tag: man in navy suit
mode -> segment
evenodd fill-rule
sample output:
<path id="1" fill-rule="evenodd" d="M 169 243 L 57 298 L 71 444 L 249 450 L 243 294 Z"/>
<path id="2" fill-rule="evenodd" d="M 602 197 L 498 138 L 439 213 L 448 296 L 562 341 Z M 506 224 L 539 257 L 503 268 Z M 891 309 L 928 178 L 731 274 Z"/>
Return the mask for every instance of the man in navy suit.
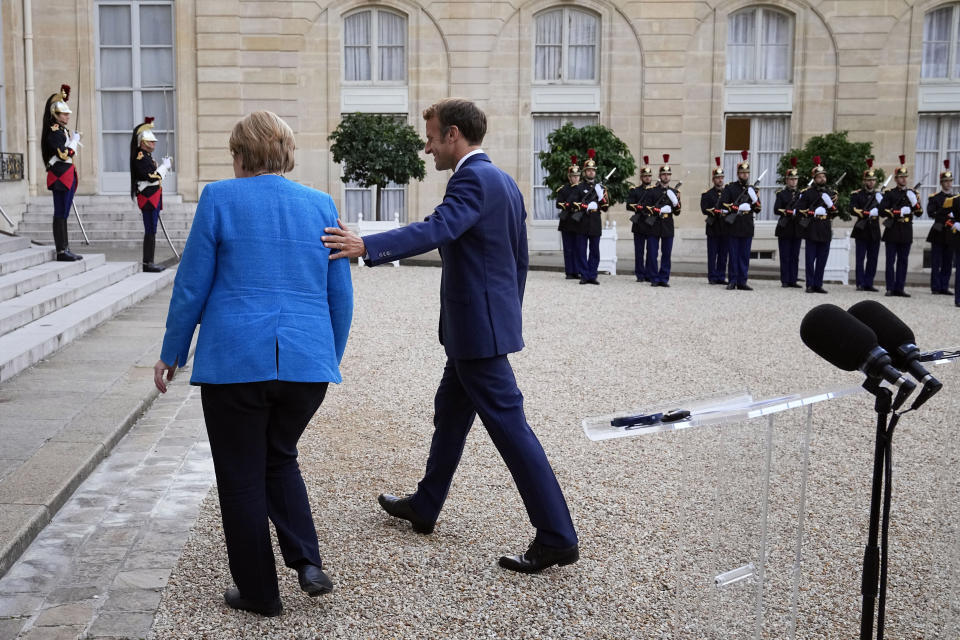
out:
<path id="1" fill-rule="evenodd" d="M 388 514 L 411 522 L 416 532 L 431 533 L 446 498 L 469 431 L 478 414 L 515 481 L 537 536 L 524 554 L 500 557 L 500 567 L 532 574 L 554 565 L 567 565 L 579 560 L 578 540 L 563 494 L 539 441 L 525 419 L 522 397 L 506 354 L 523 349 L 521 307 L 528 264 L 525 212 L 521 193 L 511 177 L 493 165 L 480 146 L 486 131 L 486 115 L 471 101 L 449 97 L 424 110 L 427 138 L 424 152 L 434 156 L 436 170 L 453 169 L 442 203 L 424 220 L 398 229 L 361 238 L 344 227 L 326 229 L 325 246 L 335 250 L 330 259 L 362 257 L 370 267 L 438 249 L 442 258 L 441 303 L 439 333 L 448 358 L 435 399 L 434 433 L 425 473 L 414 494 L 401 498 L 381 493 L 377 501 Z"/>

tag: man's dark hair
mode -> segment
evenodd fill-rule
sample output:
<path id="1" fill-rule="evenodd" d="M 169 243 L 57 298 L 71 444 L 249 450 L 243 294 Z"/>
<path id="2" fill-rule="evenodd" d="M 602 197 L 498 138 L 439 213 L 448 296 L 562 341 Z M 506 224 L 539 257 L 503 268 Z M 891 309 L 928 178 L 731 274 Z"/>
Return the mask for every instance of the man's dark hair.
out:
<path id="1" fill-rule="evenodd" d="M 455 125 L 470 145 L 481 145 L 486 132 L 486 117 L 483 111 L 477 107 L 475 103 L 465 99 L 457 98 L 446 98 L 432 105 L 423 111 L 423 117 L 426 122 L 436 116 L 444 134 L 450 127 Z"/>

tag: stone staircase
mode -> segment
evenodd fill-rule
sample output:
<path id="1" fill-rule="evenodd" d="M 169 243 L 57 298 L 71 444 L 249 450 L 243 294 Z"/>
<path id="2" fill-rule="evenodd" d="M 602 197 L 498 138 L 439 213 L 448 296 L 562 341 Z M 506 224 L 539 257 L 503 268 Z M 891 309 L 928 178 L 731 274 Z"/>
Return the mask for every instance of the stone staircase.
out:
<path id="1" fill-rule="evenodd" d="M 139 262 L 107 262 L 103 254 L 84 253 L 84 259 L 76 262 L 56 262 L 54 246 L 36 246 L 27 238 L 0 235 L 0 382 L 6 380 L 50 355 L 73 339 L 172 282 L 176 269 L 171 269 L 158 273 L 143 273 Z"/>
<path id="2" fill-rule="evenodd" d="M 143 230 L 141 214 L 134 201 L 123 195 L 76 196 L 75 202 L 93 249 L 101 248 L 137 248 L 142 246 Z M 29 198 L 23 218 L 18 227 L 18 234 L 40 242 L 52 242 L 51 224 L 53 212 L 52 198 L 46 194 Z M 186 203 L 176 194 L 164 194 L 162 218 L 172 241 L 179 252 L 185 244 L 197 203 Z M 81 231 L 72 210 L 68 225 L 70 247 L 74 252 L 83 253 L 85 248 Z M 158 228 L 157 247 L 167 243 Z"/>

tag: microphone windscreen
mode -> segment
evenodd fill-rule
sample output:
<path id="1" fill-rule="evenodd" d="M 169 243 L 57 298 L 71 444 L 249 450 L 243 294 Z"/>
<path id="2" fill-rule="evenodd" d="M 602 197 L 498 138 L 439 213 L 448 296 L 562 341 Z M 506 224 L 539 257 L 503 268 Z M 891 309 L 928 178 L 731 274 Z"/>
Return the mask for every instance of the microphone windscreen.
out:
<path id="1" fill-rule="evenodd" d="M 809 348 L 836 367 L 849 371 L 855 370 L 864 364 L 871 350 L 877 346 L 876 335 L 869 327 L 838 306 L 830 304 L 822 304 L 810 310 L 803 318 L 800 329 L 801 339 Z"/>
<path id="2" fill-rule="evenodd" d="M 915 344 L 916 340 L 913 332 L 900 318 L 879 302 L 872 300 L 865 300 L 850 307 L 848 312 L 873 330 L 881 347 L 888 351 L 896 364 L 896 356 L 898 347 L 908 344 Z"/>

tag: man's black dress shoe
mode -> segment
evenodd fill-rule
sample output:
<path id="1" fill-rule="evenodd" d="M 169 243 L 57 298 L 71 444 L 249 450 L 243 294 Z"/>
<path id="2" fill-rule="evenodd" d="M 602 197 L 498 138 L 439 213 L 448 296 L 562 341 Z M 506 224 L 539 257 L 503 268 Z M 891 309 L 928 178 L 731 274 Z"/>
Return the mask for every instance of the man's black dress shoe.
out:
<path id="1" fill-rule="evenodd" d="M 829 293 L 826 290 L 821 287 L 816 287 L 812 290 L 816 293 L 825 294 Z"/>
<path id="2" fill-rule="evenodd" d="M 569 280 L 572 279 L 579 279 L 579 275 L 575 274 L 569 274 L 569 273 L 565 275 L 565 279 Z"/>
<path id="3" fill-rule="evenodd" d="M 333 590 L 333 581 L 323 572 L 321 568 L 312 564 L 306 563 L 297 568 L 298 578 L 301 589 L 310 596 L 313 597 L 328 593 Z"/>
<path id="4" fill-rule="evenodd" d="M 728 284 L 726 288 L 728 290 L 735 290 L 737 287 L 735 283 L 732 282 Z"/>
<path id="5" fill-rule="evenodd" d="M 795 282 L 787 285 L 790 288 L 803 288 L 803 287 Z"/>
<path id="6" fill-rule="evenodd" d="M 904 297 L 908 298 L 912 296 L 904 291 L 900 290 L 901 291 L 894 291 L 893 293 L 895 297 Z"/>
<path id="7" fill-rule="evenodd" d="M 230 588 L 225 591 L 224 596 L 225 602 L 232 608 L 246 611 L 269 617 L 279 616 L 282 611 L 282 604 L 279 598 L 272 602 L 267 603 L 250 600 L 243 597 L 237 588 Z"/>
<path id="8" fill-rule="evenodd" d="M 665 282 L 662 282 L 658 283 L 658 286 L 666 288 L 668 288 L 670 287 L 669 283 Z"/>
<path id="9" fill-rule="evenodd" d="M 862 288 L 863 291 L 870 292 L 877 292 L 880 291 L 876 288 L 872 286 L 867 286 Z"/>
<path id="10" fill-rule="evenodd" d="M 411 496 L 401 498 L 388 494 L 379 494 L 378 501 L 383 510 L 393 517 L 410 521 L 414 530 L 419 533 L 425 534 L 429 534 L 433 532 L 435 524 L 422 518 L 415 512 L 410 504 L 410 500 Z"/>
<path id="11" fill-rule="evenodd" d="M 856 291 L 863 291 L 864 289 L 865 288 L 857 284 L 856 289 Z"/>
<path id="12" fill-rule="evenodd" d="M 753 288 L 746 284 L 741 285 L 737 283 L 736 288 L 738 290 L 749 291 L 753 291 Z"/>
<path id="13" fill-rule="evenodd" d="M 578 282 L 582 285 L 583 284 L 590 284 L 597 285 L 601 284 L 594 278 L 595 279 L 589 279 L 581 278 L 580 282 Z"/>
<path id="14" fill-rule="evenodd" d="M 506 569 L 523 573 L 537 573 L 554 565 L 565 566 L 578 561 L 579 557 L 578 545 L 563 549 L 545 546 L 535 540 L 523 555 L 503 556 L 499 559 L 499 565 Z"/>

